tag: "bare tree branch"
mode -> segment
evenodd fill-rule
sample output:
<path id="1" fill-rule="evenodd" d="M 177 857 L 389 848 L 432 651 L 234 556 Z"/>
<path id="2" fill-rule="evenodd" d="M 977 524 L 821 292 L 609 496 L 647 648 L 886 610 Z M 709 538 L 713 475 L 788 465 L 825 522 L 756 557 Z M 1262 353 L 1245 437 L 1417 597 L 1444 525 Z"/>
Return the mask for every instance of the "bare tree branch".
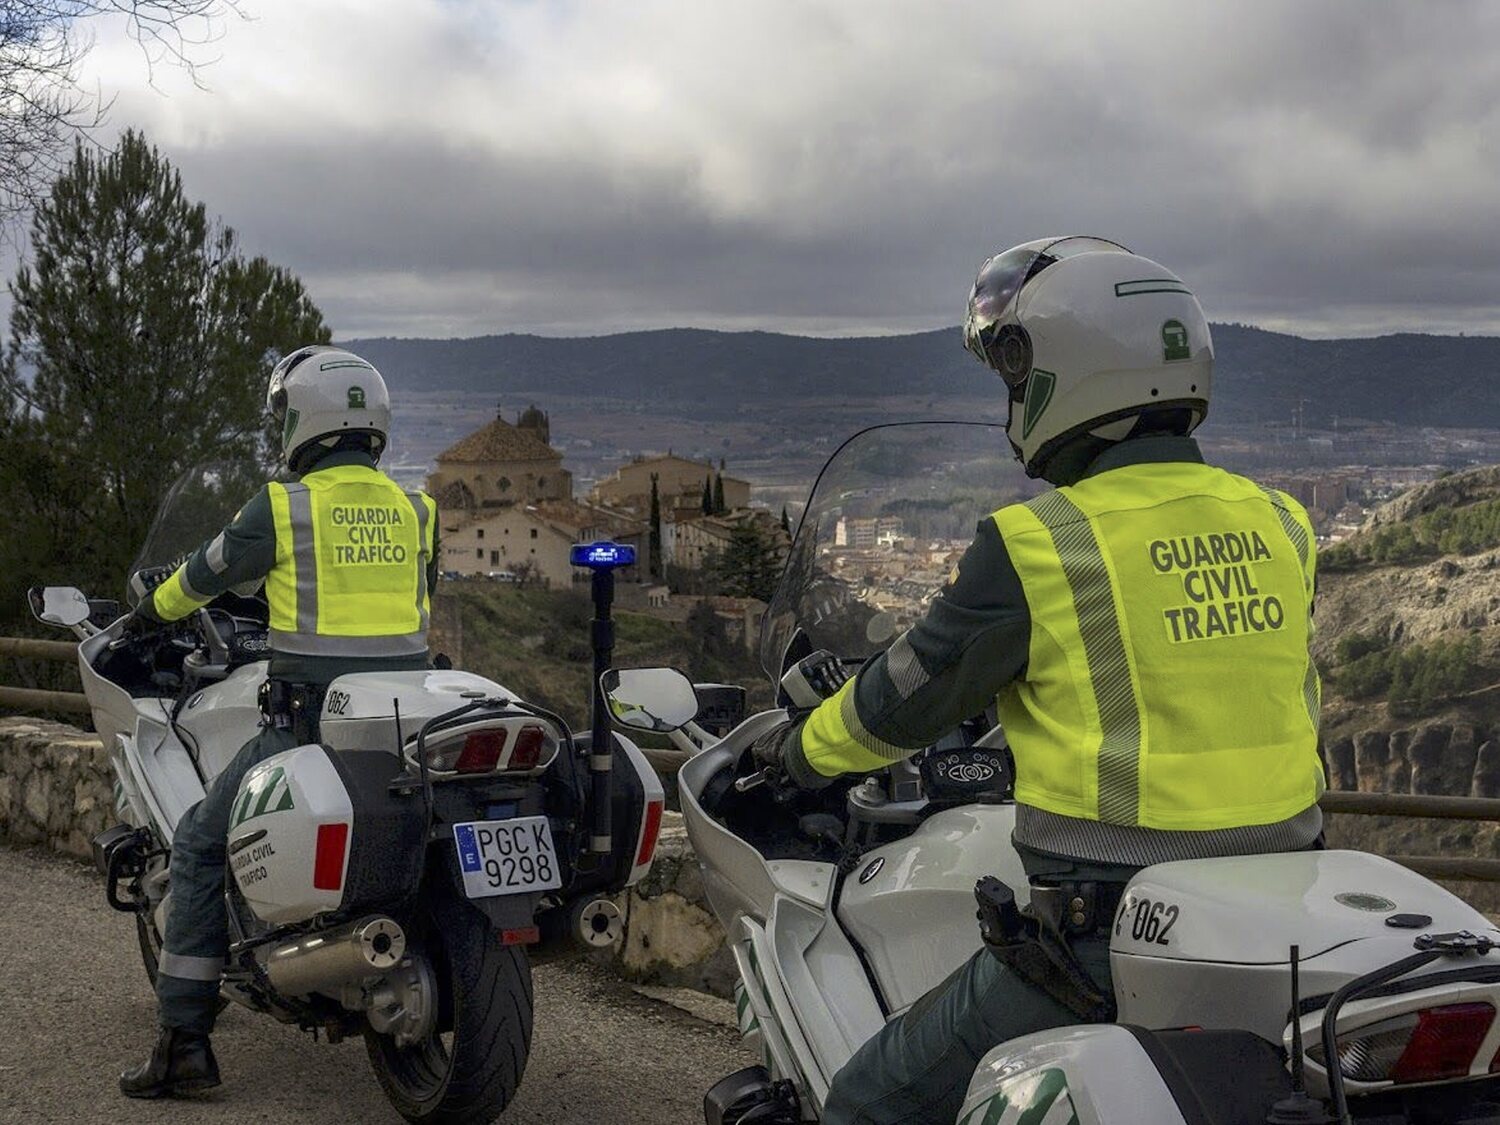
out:
<path id="1" fill-rule="evenodd" d="M 0 0 L 0 227 L 13 236 L 17 220 L 29 212 L 67 161 L 73 140 L 90 141 L 108 113 L 109 103 L 79 83 L 80 63 L 94 43 L 85 26 L 93 18 L 114 16 L 126 19 L 131 38 L 141 47 L 149 76 L 162 64 L 183 67 L 200 87 L 199 69 L 214 60 L 203 58 L 205 48 L 221 39 L 226 17 L 244 17 L 238 0 Z"/>

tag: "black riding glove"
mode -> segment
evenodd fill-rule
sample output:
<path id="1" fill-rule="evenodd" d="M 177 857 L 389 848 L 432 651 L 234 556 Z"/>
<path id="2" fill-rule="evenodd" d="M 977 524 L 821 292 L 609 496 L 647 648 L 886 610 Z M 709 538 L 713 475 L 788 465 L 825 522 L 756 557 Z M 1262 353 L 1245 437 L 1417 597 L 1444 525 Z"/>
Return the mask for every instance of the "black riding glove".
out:
<path id="1" fill-rule="evenodd" d="M 825 788 L 836 779 L 819 774 L 806 760 L 801 747 L 802 720 L 784 722 L 764 734 L 750 746 L 750 754 L 757 765 L 785 778 L 787 782 L 798 788 L 812 790 Z"/>
<path id="2" fill-rule="evenodd" d="M 125 620 L 121 632 L 121 638 L 135 640 L 144 637 L 158 630 L 162 627 L 160 622 L 145 614 L 141 608 L 137 607 Z"/>

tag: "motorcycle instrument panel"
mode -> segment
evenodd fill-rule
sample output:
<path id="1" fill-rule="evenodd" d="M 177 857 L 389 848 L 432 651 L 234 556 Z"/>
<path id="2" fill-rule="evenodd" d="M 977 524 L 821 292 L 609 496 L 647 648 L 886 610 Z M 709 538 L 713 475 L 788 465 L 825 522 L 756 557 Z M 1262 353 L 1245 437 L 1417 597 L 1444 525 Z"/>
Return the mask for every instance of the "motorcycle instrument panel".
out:
<path id="1" fill-rule="evenodd" d="M 561 885 L 561 873 L 547 818 L 537 816 L 503 820 L 455 824 L 453 829 L 466 895 L 471 898 L 558 889 Z"/>

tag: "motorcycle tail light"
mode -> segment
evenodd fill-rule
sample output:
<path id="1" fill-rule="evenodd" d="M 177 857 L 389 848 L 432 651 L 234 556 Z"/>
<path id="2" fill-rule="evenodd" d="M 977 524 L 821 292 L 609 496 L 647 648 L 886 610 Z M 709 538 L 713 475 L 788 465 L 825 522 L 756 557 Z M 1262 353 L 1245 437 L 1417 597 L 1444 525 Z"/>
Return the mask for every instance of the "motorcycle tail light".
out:
<path id="1" fill-rule="evenodd" d="M 494 770 L 506 746 L 508 731 L 502 727 L 475 731 L 465 736 L 462 749 L 453 767 L 457 773 L 480 773 Z"/>
<path id="2" fill-rule="evenodd" d="M 313 874 L 313 887 L 319 890 L 340 890 L 343 884 L 345 855 L 350 825 L 345 822 L 318 825 L 316 835 Z"/>
<path id="3" fill-rule="evenodd" d="M 1339 1068 L 1348 1080 L 1369 1083 L 1388 1081 L 1399 1085 L 1466 1077 L 1492 1025 L 1496 1010 L 1488 1003 L 1462 1003 L 1411 1012 L 1350 1031 L 1338 1038 Z M 1307 1052 L 1317 1063 L 1326 1067 L 1320 1046 Z M 1500 1067 L 1499 1055 L 1491 1068 Z"/>
<path id="4" fill-rule="evenodd" d="M 641 866 L 651 862 L 658 841 L 662 818 L 664 804 L 663 800 L 651 800 L 646 805 L 641 842 L 635 861 L 635 866 Z"/>
<path id="5" fill-rule="evenodd" d="M 1418 1024 L 1389 1077 L 1396 1083 L 1426 1082 L 1466 1076 L 1495 1019 L 1495 1008 L 1483 1002 L 1448 1005 L 1418 1012 Z"/>
<path id="6" fill-rule="evenodd" d="M 539 761 L 546 742 L 546 732 L 542 727 L 534 725 L 526 725 L 519 730 L 508 764 L 508 768 L 522 770 L 535 768 Z"/>

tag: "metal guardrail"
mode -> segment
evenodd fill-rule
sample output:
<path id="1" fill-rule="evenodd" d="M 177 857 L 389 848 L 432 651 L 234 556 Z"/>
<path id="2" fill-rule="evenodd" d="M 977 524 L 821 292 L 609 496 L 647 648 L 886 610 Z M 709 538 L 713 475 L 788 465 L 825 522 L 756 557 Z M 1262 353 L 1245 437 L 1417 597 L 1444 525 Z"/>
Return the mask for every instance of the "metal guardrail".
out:
<path id="1" fill-rule="evenodd" d="M 0 656 L 11 656 L 72 663 L 77 657 L 77 644 L 73 642 L 26 638 L 0 637 Z"/>
<path id="2" fill-rule="evenodd" d="M 68 714 L 90 714 L 90 708 L 83 693 L 12 687 L 0 685 L 0 707 Z M 77 660 L 77 645 L 72 642 L 27 638 L 0 637 L 0 657 L 15 657 L 65 663 L 71 663 Z"/>
<path id="3" fill-rule="evenodd" d="M 1330 814 L 1454 820 L 1474 822 L 1500 822 L 1500 799 L 1420 794 L 1386 794 L 1339 790 L 1330 790 L 1323 794 L 1319 804 L 1325 812 Z M 1500 858 L 1440 856 L 1390 855 L 1389 859 L 1429 878 L 1453 881 L 1500 882 Z"/>
<path id="4" fill-rule="evenodd" d="M 1340 790 L 1329 790 L 1321 797 L 1320 804 L 1325 812 L 1358 815 L 1378 815 L 1493 822 L 1500 822 L 1500 799 L 1418 794 L 1387 794 Z"/>

